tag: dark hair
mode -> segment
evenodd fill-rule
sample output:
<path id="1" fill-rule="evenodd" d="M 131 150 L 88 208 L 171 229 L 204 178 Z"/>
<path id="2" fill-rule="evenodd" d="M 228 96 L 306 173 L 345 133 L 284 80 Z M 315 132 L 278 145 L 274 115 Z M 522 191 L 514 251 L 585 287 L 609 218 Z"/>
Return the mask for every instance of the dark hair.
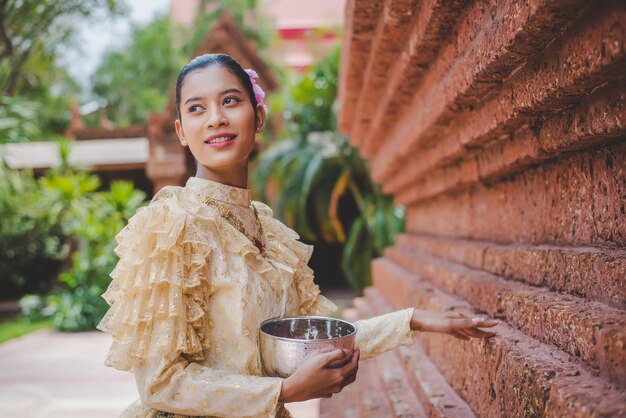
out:
<path id="1" fill-rule="evenodd" d="M 249 76 L 238 62 L 230 56 L 226 54 L 204 54 L 195 58 L 185 65 L 178 75 L 175 92 L 177 117 L 182 122 L 180 108 L 180 98 L 182 86 L 187 75 L 193 71 L 203 69 L 213 65 L 218 65 L 223 67 L 239 78 L 242 84 L 248 93 L 254 112 L 256 123 L 257 117 L 256 112 L 257 102 L 251 81 Z"/>

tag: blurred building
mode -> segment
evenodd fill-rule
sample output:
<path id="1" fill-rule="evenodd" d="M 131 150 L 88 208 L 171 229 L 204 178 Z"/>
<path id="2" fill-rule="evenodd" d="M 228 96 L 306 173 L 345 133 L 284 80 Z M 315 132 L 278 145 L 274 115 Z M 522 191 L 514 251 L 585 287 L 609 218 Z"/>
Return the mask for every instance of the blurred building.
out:
<path id="1" fill-rule="evenodd" d="M 276 30 L 276 37 L 269 49 L 264 55 L 265 60 L 278 66 L 290 68 L 302 72 L 309 68 L 334 47 L 338 44 L 341 29 L 343 25 L 343 19 L 345 0 L 260 0 L 258 10 L 261 19 L 266 19 Z M 169 3 L 171 20 L 184 26 L 191 26 L 196 18 L 200 0 L 174 0 Z M 249 24 L 254 24 L 252 16 Z"/>

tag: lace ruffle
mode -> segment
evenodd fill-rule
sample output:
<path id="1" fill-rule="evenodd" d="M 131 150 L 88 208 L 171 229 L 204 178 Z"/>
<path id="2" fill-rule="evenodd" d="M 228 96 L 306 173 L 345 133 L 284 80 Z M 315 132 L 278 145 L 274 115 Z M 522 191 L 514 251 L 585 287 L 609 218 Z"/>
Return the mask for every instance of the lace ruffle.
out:
<path id="1" fill-rule="evenodd" d="M 257 247 L 218 214 L 216 209 L 208 206 L 189 203 L 189 196 L 182 196 L 183 188 L 166 187 L 157 194 L 149 205 L 138 210 L 126 227 L 115 237 L 118 244 L 114 251 L 121 258 L 111 275 L 112 281 L 103 296 L 111 308 L 96 328 L 111 335 L 113 339 L 105 364 L 120 370 L 134 371 L 133 361 L 155 355 L 163 357 L 181 353 L 190 361 L 204 359 L 204 353 L 210 346 L 208 327 L 209 323 L 207 304 L 217 277 L 208 277 L 209 263 L 221 261 L 211 256 L 225 250 L 244 262 L 280 292 L 293 283 L 297 289 L 301 315 L 329 315 L 338 308 L 321 294 L 313 279 L 313 272 L 307 265 L 314 247 L 298 241 L 298 234 L 273 217 L 272 209 L 260 202 L 255 202 L 267 239 L 265 256 L 261 255 Z"/>
<path id="2" fill-rule="evenodd" d="M 97 327 L 112 336 L 113 342 L 105 363 L 120 370 L 133 371 L 133 360 L 155 354 L 160 355 L 176 353 L 184 354 L 188 360 L 200 360 L 204 358 L 203 351 L 210 347 L 206 331 L 206 302 L 211 291 L 211 286 L 205 273 L 206 263 L 212 251 L 208 242 L 202 240 L 185 213 L 174 207 L 171 201 L 164 200 L 139 209 L 126 226 L 116 237 L 117 245 L 115 252 L 121 258 L 111 274 L 112 280 L 107 290 L 102 296 L 111 307 Z"/>

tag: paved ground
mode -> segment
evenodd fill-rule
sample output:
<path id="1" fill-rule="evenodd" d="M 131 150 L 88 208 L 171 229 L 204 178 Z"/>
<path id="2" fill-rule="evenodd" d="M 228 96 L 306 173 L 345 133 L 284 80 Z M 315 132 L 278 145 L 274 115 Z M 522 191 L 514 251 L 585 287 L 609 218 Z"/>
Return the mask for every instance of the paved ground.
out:
<path id="1" fill-rule="evenodd" d="M 99 331 L 76 333 L 64 333 L 45 329 L 0 344 L 0 417 L 39 418 L 117 418 L 122 410 L 139 397 L 132 374 L 118 371 L 103 365 L 104 358 L 110 345 L 110 336 Z M 295 418 L 319 418 L 319 399 L 287 405 Z M 341 308 L 349 306 L 352 297 L 352 293 L 339 291 L 326 294 Z"/>

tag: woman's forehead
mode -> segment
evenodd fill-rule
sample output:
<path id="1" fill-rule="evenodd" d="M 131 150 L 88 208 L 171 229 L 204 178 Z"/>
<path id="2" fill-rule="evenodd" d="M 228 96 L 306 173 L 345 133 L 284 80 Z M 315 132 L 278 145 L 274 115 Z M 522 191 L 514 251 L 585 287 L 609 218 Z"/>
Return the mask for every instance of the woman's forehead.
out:
<path id="1" fill-rule="evenodd" d="M 190 96 L 195 96 L 208 97 L 221 95 L 226 90 L 236 88 L 246 95 L 246 91 L 238 77 L 228 70 L 218 65 L 213 65 L 208 67 L 192 71 L 186 76 L 181 89 L 181 95 L 183 99 Z"/>

